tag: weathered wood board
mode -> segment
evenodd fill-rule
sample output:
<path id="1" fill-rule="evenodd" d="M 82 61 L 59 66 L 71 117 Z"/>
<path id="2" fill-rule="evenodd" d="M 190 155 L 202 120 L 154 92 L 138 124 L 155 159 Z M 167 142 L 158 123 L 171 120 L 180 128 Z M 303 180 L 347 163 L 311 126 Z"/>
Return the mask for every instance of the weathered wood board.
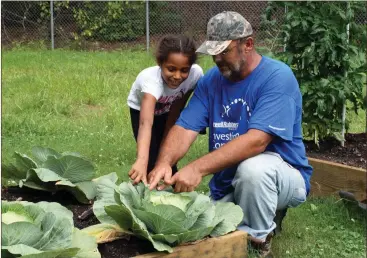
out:
<path id="1" fill-rule="evenodd" d="M 311 196 L 317 196 L 338 195 L 338 191 L 342 190 L 347 191 L 353 193 L 357 200 L 361 201 L 367 198 L 367 174 L 366 169 L 359 168 L 322 160 L 312 158 L 308 158 L 311 165 L 313 166 L 314 170 L 313 174 L 311 178 Z"/>
<path id="2" fill-rule="evenodd" d="M 158 252 L 135 256 L 135 258 L 155 258 L 159 257 L 170 258 L 238 258 L 247 257 L 247 233 L 240 231 L 236 231 L 229 234 L 220 237 L 210 238 L 194 244 L 184 245 L 175 247 L 173 253 Z"/>

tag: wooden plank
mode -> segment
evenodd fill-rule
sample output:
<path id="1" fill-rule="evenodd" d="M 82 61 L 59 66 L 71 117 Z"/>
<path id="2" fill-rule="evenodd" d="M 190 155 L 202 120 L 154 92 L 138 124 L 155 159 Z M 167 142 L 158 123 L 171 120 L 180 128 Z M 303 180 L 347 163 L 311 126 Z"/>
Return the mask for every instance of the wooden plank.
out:
<path id="1" fill-rule="evenodd" d="M 354 167 L 328 161 L 320 160 L 321 159 L 308 158 L 311 165 L 313 166 L 314 170 L 313 174 L 311 178 L 311 196 L 317 196 L 338 195 L 338 190 L 343 190 L 348 191 L 354 194 L 357 200 L 361 201 L 367 198 L 367 193 L 366 195 L 367 187 L 367 173 L 365 169 Z"/>
<path id="2" fill-rule="evenodd" d="M 247 257 L 247 233 L 240 231 L 235 231 L 235 232 L 222 236 L 213 238 L 209 238 L 200 242 L 193 244 L 179 246 L 175 247 L 173 253 L 159 252 L 152 253 L 136 256 L 134 258 L 155 258 L 159 257 L 170 258 L 232 258 L 238 258 Z"/>

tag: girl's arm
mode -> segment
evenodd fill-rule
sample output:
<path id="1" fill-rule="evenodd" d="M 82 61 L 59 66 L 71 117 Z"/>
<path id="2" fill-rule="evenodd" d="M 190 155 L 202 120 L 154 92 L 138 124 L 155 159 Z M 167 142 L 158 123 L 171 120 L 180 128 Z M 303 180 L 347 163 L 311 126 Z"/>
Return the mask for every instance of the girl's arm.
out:
<path id="1" fill-rule="evenodd" d="M 146 179 L 147 169 L 149 158 L 149 150 L 150 146 L 151 136 L 152 127 L 154 119 L 154 112 L 157 99 L 152 95 L 148 93 L 145 93 L 142 100 L 140 111 L 139 127 L 137 141 L 137 157 L 135 162 L 132 168 L 129 173 L 129 175 L 134 181 L 134 183 L 138 183 L 142 180 L 146 184 Z"/>
<path id="2" fill-rule="evenodd" d="M 181 112 L 184 108 L 188 99 L 193 91 L 194 90 L 189 90 L 181 99 L 177 100 L 172 104 L 167 120 L 165 128 L 165 130 L 162 142 L 162 144 L 169 131 L 175 123 L 177 119 L 178 119 Z"/>

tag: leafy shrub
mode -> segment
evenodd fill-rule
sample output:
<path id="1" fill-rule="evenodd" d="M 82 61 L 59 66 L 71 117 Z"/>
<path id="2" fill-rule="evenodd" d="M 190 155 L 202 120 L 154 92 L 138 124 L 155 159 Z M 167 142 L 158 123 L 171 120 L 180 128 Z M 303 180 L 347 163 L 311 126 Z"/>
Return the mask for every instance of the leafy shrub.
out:
<path id="1" fill-rule="evenodd" d="M 306 137 L 313 137 L 317 143 L 319 138 L 324 138 L 341 130 L 343 105 L 348 101 L 352 102 L 355 113 L 359 108 L 363 108 L 363 100 L 362 91 L 366 78 L 366 56 L 365 52 L 366 38 L 366 31 L 363 26 L 355 22 L 355 12 L 365 10 L 364 4 L 356 2 L 319 2 L 271 2 L 266 9 L 265 23 L 274 24 L 276 20 L 272 20 L 272 14 L 279 8 L 288 8 L 275 44 L 278 50 L 286 45 L 286 52 L 277 54 L 277 57 L 291 66 L 299 82 L 303 96 L 303 132 Z M 349 39 L 347 33 L 347 24 L 350 24 Z"/>
<path id="2" fill-rule="evenodd" d="M 73 7 L 73 12 L 82 37 L 95 39 L 105 41 L 134 40 L 139 37 L 144 35 L 145 31 L 145 2 L 137 1 L 135 2 L 123 1 L 95 2 L 87 1 L 76 7 Z"/>
<path id="3" fill-rule="evenodd" d="M 182 15 L 175 9 L 171 5 L 170 7 L 170 2 L 162 1 L 150 1 L 149 4 L 149 19 L 150 23 L 149 26 L 151 34 L 163 34 L 170 33 L 174 34 L 181 33 L 181 26 L 183 19 Z"/>

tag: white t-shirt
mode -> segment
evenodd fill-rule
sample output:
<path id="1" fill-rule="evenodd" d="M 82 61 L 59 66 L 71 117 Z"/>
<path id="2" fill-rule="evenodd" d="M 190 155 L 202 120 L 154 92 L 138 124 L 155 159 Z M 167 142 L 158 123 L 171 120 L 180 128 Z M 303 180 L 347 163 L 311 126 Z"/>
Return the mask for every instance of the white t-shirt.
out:
<path id="1" fill-rule="evenodd" d="M 190 72 L 188 78 L 181 83 L 176 89 L 172 89 L 168 87 L 162 78 L 161 73 L 161 68 L 157 66 L 147 68 L 140 72 L 137 77 L 131 88 L 127 101 L 128 106 L 136 110 L 140 110 L 141 103 L 144 93 L 148 93 L 152 95 L 157 99 L 157 103 L 155 109 L 155 115 L 160 115 L 169 112 L 172 104 L 175 100 L 180 99 L 190 90 L 194 89 L 198 80 L 203 76 L 203 71 L 201 67 L 194 63 L 191 67 Z"/>

